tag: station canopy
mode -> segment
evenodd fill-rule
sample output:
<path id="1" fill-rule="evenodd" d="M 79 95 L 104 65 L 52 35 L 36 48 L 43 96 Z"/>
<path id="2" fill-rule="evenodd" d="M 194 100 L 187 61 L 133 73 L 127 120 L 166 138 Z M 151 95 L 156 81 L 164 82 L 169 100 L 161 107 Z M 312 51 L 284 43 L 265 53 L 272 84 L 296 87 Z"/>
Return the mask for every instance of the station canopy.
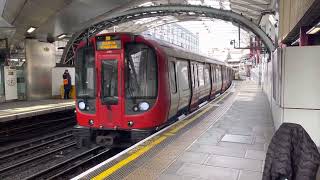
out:
<path id="1" fill-rule="evenodd" d="M 258 24 L 262 15 L 274 7 L 274 0 L 120 0 L 92 0 L 88 1 L 78 0 L 61 0 L 49 1 L 27 0 L 18 1 L 6 0 L 0 2 L 0 10 L 2 14 L 0 21 L 0 38 L 8 38 L 11 44 L 18 43 L 27 36 L 32 36 L 40 40 L 47 40 L 49 36 L 50 39 L 58 40 L 59 35 L 66 34 L 67 37 L 80 30 L 86 25 L 95 23 L 100 19 L 102 20 L 114 14 L 138 7 L 145 6 L 153 6 L 169 4 L 195 5 L 208 6 L 220 9 L 229 10 L 241 14 L 249 19 L 254 23 Z M 146 18 L 125 23 L 117 26 L 117 31 L 138 32 L 142 32 L 150 28 L 173 22 L 195 20 L 208 20 L 204 18 L 181 16 L 177 17 L 171 16 L 157 17 Z M 29 34 L 26 32 L 31 26 L 36 28 L 33 33 Z"/>
<path id="2" fill-rule="evenodd" d="M 139 7 L 143 7 L 160 5 L 169 4 L 185 4 L 207 6 L 219 9 L 228 10 L 241 14 L 249 19 L 254 23 L 258 24 L 262 17 L 264 13 L 271 11 L 272 4 L 271 0 L 173 0 L 165 1 L 148 1 L 137 6 Z M 153 17 L 140 19 L 125 23 L 109 29 L 103 32 L 109 32 L 116 31 L 120 32 L 122 31 L 139 33 L 147 30 L 153 28 L 166 24 L 174 23 L 184 21 L 202 21 L 207 22 L 211 20 L 210 18 L 206 17 L 179 16 L 178 16 L 166 16 L 162 17 Z M 201 28 L 207 29 L 207 24 L 202 22 L 203 26 Z"/>

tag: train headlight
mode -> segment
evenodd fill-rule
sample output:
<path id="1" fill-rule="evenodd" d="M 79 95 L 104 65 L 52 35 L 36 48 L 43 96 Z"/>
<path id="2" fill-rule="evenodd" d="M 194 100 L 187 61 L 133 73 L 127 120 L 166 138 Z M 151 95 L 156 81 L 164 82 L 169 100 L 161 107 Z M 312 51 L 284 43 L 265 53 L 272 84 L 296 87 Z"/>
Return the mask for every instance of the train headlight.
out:
<path id="1" fill-rule="evenodd" d="M 81 100 L 78 104 L 78 106 L 80 110 L 84 110 L 86 106 L 86 104 L 82 101 Z"/>
<path id="2" fill-rule="evenodd" d="M 150 106 L 149 105 L 147 102 L 143 102 L 139 103 L 139 109 L 144 111 L 148 110 Z"/>
<path id="3" fill-rule="evenodd" d="M 94 125 L 94 120 L 90 119 L 88 122 L 90 126 Z"/>

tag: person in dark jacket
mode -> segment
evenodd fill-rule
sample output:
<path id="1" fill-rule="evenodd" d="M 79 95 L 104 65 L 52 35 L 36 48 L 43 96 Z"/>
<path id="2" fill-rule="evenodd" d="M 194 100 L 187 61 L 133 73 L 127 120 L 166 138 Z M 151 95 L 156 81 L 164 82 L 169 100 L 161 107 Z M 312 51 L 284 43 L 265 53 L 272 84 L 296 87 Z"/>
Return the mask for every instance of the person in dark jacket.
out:
<path id="1" fill-rule="evenodd" d="M 320 161 L 320 155 L 316 146 L 308 134 L 301 125 L 290 123 L 283 123 L 274 135 L 269 145 L 267 152 L 263 174 L 263 180 L 316 180 L 316 175 L 319 167 Z"/>
<path id="2" fill-rule="evenodd" d="M 72 87 L 71 82 L 71 77 L 68 71 L 69 70 L 65 70 L 64 74 L 63 75 L 64 92 L 64 99 L 69 99 L 71 88 Z"/>

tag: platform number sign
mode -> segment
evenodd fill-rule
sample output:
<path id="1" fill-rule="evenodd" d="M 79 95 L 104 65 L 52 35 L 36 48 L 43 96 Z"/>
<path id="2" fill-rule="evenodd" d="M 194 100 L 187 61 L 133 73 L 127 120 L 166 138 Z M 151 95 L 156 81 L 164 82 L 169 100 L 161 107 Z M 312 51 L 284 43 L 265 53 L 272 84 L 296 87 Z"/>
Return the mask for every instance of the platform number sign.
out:
<path id="1" fill-rule="evenodd" d="M 8 70 L 7 74 L 8 76 L 7 80 L 6 81 L 7 85 L 10 86 L 15 86 L 17 82 L 17 79 L 15 75 L 15 70 Z"/>
<path id="2" fill-rule="evenodd" d="M 10 100 L 17 99 L 18 98 L 17 89 L 17 79 L 16 68 L 11 66 L 6 66 L 4 67 L 4 71 L 5 89 L 5 98 L 6 100 Z"/>

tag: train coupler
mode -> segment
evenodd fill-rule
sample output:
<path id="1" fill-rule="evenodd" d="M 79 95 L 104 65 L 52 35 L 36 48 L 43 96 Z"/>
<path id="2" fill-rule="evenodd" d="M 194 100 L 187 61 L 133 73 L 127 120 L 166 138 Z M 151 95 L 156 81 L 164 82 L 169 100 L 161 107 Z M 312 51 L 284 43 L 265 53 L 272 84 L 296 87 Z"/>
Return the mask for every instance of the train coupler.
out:
<path id="1" fill-rule="evenodd" d="M 100 135 L 96 136 L 96 144 L 103 146 L 113 146 L 115 144 L 115 140 L 118 138 L 118 134 L 114 133 L 116 134 Z"/>

